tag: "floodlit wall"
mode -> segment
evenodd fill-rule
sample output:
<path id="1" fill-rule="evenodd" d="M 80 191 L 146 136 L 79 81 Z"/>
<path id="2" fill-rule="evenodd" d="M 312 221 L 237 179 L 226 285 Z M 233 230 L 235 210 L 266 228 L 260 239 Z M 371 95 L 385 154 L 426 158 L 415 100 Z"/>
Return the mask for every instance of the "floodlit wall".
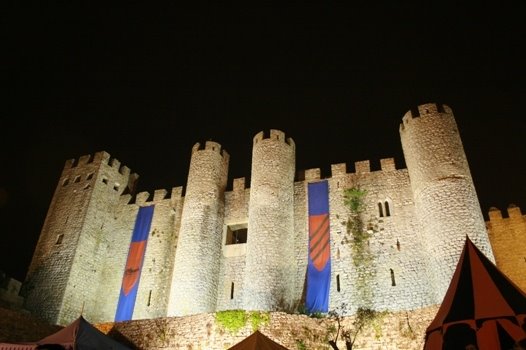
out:
<path id="1" fill-rule="evenodd" d="M 489 212 L 489 220 L 487 224 L 489 236 L 495 257 L 496 263 L 500 270 L 514 282 L 521 289 L 526 292 L 526 253 L 525 249 L 526 235 L 526 215 L 523 215 L 520 208 L 514 205 L 510 205 L 507 209 L 507 217 L 503 217 L 502 212 L 496 208 L 491 208 Z"/>
<path id="2" fill-rule="evenodd" d="M 267 137 L 262 131 L 253 137 L 251 183 L 243 178 L 234 179 L 232 190 L 226 191 L 229 157 L 219 144 L 211 141 L 193 146 L 186 191 L 182 187 L 135 194 L 137 175 L 104 152 L 67 162 L 55 191 L 22 291 L 28 309 L 51 323 L 68 324 L 82 313 L 91 322 L 113 321 L 115 314 L 134 224 L 140 206 L 155 205 L 133 317 L 139 319 L 189 315 L 224 310 L 300 310 L 304 302 L 308 251 L 307 184 L 322 179 L 319 167 L 295 173 L 295 143 L 280 130 L 271 130 Z M 332 164 L 329 187 L 331 267 L 330 309 L 352 316 L 358 308 L 396 311 L 417 309 L 441 302 L 467 235 L 490 259 L 494 257 L 457 127 L 451 110 L 445 105 L 427 104 L 405 114 L 400 133 L 407 169 L 398 169 L 394 158 L 379 159 L 379 166 L 372 166 L 369 160 L 355 162 L 352 170 L 344 163 Z M 512 279 L 524 289 L 524 257 L 517 242 L 524 241 L 525 219 L 518 208 L 511 208 L 507 219 L 493 209 L 488 226 L 496 261 Z M 359 217 L 369 237 L 361 247 L 356 246 L 346 227 L 350 209 L 344 205 L 345 190 L 353 188 L 364 190 L 364 210 Z M 244 231 L 245 238 L 233 234 Z"/>
<path id="3" fill-rule="evenodd" d="M 425 238 L 425 246 L 429 260 L 428 269 L 432 274 L 431 287 L 435 292 L 435 303 L 441 302 L 448 287 L 462 250 L 466 234 L 489 259 L 494 260 L 477 196 L 466 157 L 452 110 L 447 105 L 433 104 L 418 105 L 417 110 L 409 111 L 404 115 L 400 129 L 401 142 L 409 174 L 415 205 L 416 214 Z"/>

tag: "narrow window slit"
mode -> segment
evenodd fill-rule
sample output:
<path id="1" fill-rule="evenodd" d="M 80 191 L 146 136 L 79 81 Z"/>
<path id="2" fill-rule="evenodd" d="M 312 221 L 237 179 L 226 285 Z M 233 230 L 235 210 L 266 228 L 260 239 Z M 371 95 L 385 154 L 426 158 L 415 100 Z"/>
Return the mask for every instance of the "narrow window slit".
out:
<path id="1" fill-rule="evenodd" d="M 396 286 L 395 277 L 395 275 L 393 269 L 390 269 L 391 280 L 391 284 L 392 286 Z"/>

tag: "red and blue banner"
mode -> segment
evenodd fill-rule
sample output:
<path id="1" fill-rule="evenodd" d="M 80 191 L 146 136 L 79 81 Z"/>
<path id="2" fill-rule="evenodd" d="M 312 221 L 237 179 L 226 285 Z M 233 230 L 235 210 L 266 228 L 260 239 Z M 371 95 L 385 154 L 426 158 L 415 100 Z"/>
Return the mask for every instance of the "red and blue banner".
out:
<path id="1" fill-rule="evenodd" d="M 140 207 L 137 216 L 130 246 L 122 282 L 120 294 L 115 317 L 115 321 L 124 321 L 132 319 L 143 262 L 149 233 L 154 210 L 154 205 L 149 206 Z"/>
<path id="2" fill-rule="evenodd" d="M 328 312 L 329 297 L 331 274 L 330 243 L 330 233 L 328 185 L 327 180 L 308 184 L 308 206 L 309 228 L 308 262 L 307 271 L 306 296 L 305 306 L 308 313 L 323 312 Z"/>

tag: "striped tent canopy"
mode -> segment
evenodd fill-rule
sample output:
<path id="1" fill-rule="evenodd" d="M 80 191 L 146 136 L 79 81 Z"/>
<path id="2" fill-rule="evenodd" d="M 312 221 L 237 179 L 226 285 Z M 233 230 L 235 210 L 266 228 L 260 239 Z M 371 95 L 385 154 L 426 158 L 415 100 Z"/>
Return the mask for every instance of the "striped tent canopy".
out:
<path id="1" fill-rule="evenodd" d="M 526 343 L 526 294 L 522 291 L 510 280 L 466 237 L 464 247 L 454 274 L 443 301 L 434 319 L 426 330 L 425 350 L 463 349 L 468 345 L 473 345 L 480 350 L 511 349 L 515 344 Z"/>
<path id="2" fill-rule="evenodd" d="M 0 350 L 52 350 L 56 349 L 75 350 L 130 350 L 130 348 L 120 343 L 101 332 L 81 316 L 70 324 L 57 332 L 46 337 L 36 342 L 30 343 L 15 343 L 11 344 L 7 343 L 0 343 Z"/>

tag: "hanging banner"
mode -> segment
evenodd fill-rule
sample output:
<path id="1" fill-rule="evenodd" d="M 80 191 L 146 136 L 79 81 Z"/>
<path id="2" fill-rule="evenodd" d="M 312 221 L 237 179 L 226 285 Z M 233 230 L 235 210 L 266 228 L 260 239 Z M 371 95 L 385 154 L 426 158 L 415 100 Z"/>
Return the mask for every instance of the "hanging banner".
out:
<path id="1" fill-rule="evenodd" d="M 137 216 L 130 246 L 122 282 L 120 294 L 115 317 L 115 321 L 124 321 L 132 319 L 143 262 L 149 233 L 154 210 L 154 205 L 144 207 L 140 207 Z"/>
<path id="2" fill-rule="evenodd" d="M 307 271 L 306 298 L 305 306 L 308 313 L 321 312 L 328 312 L 329 297 L 331 274 L 330 247 L 330 232 L 328 186 L 327 180 L 308 184 L 308 204 L 309 226 L 308 262 Z"/>

